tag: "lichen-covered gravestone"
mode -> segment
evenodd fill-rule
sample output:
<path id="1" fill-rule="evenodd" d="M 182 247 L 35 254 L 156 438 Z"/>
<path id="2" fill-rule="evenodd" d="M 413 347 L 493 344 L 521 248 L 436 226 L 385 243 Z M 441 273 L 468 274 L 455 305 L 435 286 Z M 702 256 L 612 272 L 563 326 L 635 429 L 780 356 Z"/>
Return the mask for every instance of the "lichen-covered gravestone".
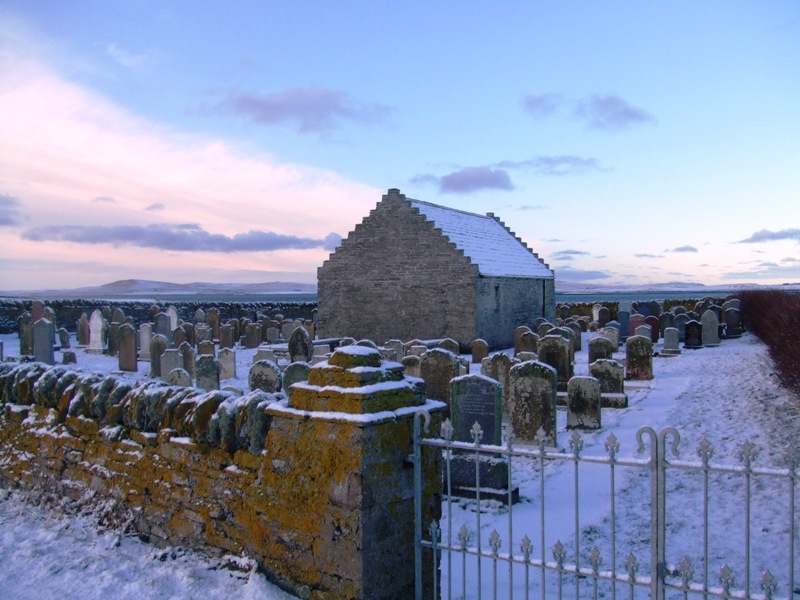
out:
<path id="1" fill-rule="evenodd" d="M 567 429 L 578 429 L 593 430 L 601 428 L 601 394 L 599 382 L 592 377 L 577 376 L 570 379 L 568 386 L 567 413 Z M 638 336 L 634 336 L 628 339 L 633 339 Z"/>
<path id="2" fill-rule="evenodd" d="M 310 364 L 306 362 L 293 362 L 285 368 L 283 375 L 283 382 L 282 387 L 284 392 L 289 396 L 291 392 L 291 386 L 296 383 L 308 380 L 309 374 Z"/>
<path id="3" fill-rule="evenodd" d="M 459 375 L 459 365 L 457 357 L 451 352 L 438 348 L 434 348 L 423 354 L 420 360 L 420 376 L 425 381 L 427 398 L 443 401 L 449 406 L 450 402 L 450 381 Z"/>
<path id="4" fill-rule="evenodd" d="M 45 363 L 49 365 L 54 365 L 55 363 L 53 342 L 54 326 L 52 322 L 45 318 L 41 318 L 33 324 L 33 352 L 36 361 Z"/>
<path id="5" fill-rule="evenodd" d="M 236 378 L 236 352 L 229 348 L 222 348 L 218 354 L 218 360 L 220 364 L 220 379 L 227 379 Z"/>
<path id="6" fill-rule="evenodd" d="M 168 347 L 168 342 L 166 337 L 160 334 L 154 334 L 150 340 L 150 377 L 161 377 L 161 357 Z"/>
<path id="7" fill-rule="evenodd" d="M 208 391 L 218 390 L 220 386 L 220 367 L 219 363 L 214 356 L 208 355 L 204 355 L 199 357 L 196 363 L 196 387 Z"/>
<path id="8" fill-rule="evenodd" d="M 280 369 L 274 362 L 267 360 L 259 360 L 252 365 L 249 372 L 248 379 L 249 387 L 253 390 L 261 390 L 265 392 L 272 393 L 280 391 L 282 387 L 282 374 Z"/>
<path id="9" fill-rule="evenodd" d="M 653 379 L 653 362 L 652 364 L 653 346 L 649 337 L 639 336 L 636 335 L 629 338 L 626 342 L 626 379 L 631 380 L 649 380 Z"/>
<path id="10" fill-rule="evenodd" d="M 556 369 L 558 376 L 558 389 L 565 392 L 567 388 L 567 383 L 573 374 L 573 368 L 570 359 L 570 343 L 568 339 L 558 334 L 549 334 L 539 340 L 539 351 L 538 353 L 539 361 L 549 365 Z"/>
<path id="11" fill-rule="evenodd" d="M 502 389 L 503 406 L 506 414 L 511 415 L 510 405 L 509 376 L 511 368 L 520 362 L 516 358 L 512 358 L 503 353 L 497 353 L 483 360 L 481 364 L 481 373 L 500 382 Z"/>
<path id="12" fill-rule="evenodd" d="M 486 341 L 482 339 L 474 339 L 471 345 L 471 362 L 474 364 L 481 364 L 482 360 L 488 356 L 488 345 Z"/>
<path id="13" fill-rule="evenodd" d="M 588 342 L 588 362 L 590 364 L 600 359 L 609 359 L 613 358 L 613 354 L 617 349 L 611 341 L 607 338 L 601 336 L 599 337 L 590 339 Z"/>
<path id="14" fill-rule="evenodd" d="M 313 342 L 307 330 L 303 327 L 296 327 L 290 335 L 288 343 L 290 362 L 309 362 L 312 360 L 314 351 Z"/>
<path id="15" fill-rule="evenodd" d="M 134 327 L 128 324 L 123 324 L 119 329 L 119 343 L 118 364 L 120 371 L 137 372 L 136 331 Z"/>
<path id="16" fill-rule="evenodd" d="M 556 410 L 558 373 L 554 367 L 539 361 L 528 361 L 512 366 L 509 375 L 509 408 L 512 430 L 517 440 L 526 443 L 534 443 L 541 429 L 547 437 L 547 445 L 554 446 L 556 442 Z"/>

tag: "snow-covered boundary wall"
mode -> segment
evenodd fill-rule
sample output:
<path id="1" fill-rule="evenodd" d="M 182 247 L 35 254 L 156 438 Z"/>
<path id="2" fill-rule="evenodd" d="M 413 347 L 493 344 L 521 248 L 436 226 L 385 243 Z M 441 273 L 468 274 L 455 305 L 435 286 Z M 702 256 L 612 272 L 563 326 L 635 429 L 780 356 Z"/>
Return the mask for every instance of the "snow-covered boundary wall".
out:
<path id="1" fill-rule="evenodd" d="M 110 375 L 86 374 L 61 366 L 51 367 L 38 363 L 0 363 L 0 485 L 56 494 L 109 507 L 130 519 L 133 530 L 153 543 L 241 553 L 257 560 L 273 581 L 303 598 L 383 598 L 412 597 L 414 586 L 414 532 L 413 471 L 407 460 L 412 451 L 414 413 L 421 407 L 437 416 L 441 406 L 434 401 L 367 414 L 299 410 L 289 407 L 286 397 L 256 391 L 242 397 L 230 392 L 171 387 L 156 381 L 132 383 Z M 440 464 L 430 459 L 423 467 L 423 513 L 434 519 L 440 506 Z"/>

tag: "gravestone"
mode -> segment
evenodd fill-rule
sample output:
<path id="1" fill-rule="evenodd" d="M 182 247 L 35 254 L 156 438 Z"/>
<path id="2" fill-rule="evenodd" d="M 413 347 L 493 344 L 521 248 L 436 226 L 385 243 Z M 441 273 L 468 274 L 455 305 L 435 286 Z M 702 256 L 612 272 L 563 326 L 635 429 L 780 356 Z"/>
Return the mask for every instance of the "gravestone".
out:
<path id="1" fill-rule="evenodd" d="M 626 379 L 631 380 L 649 380 L 653 379 L 652 348 L 652 343 L 649 337 L 634 335 L 629 338 L 626 342 Z"/>
<path id="2" fill-rule="evenodd" d="M 658 342 L 660 338 L 660 319 L 654 315 L 650 315 L 645 318 L 645 324 L 651 327 L 651 340 L 654 344 Z"/>
<path id="3" fill-rule="evenodd" d="M 89 344 L 85 352 L 92 354 L 101 354 L 105 352 L 106 348 L 106 332 L 107 322 L 100 310 L 94 310 L 91 315 L 89 322 Z"/>
<path id="4" fill-rule="evenodd" d="M 232 343 L 240 339 L 242 330 L 240 320 L 235 318 L 230 318 L 226 324 L 232 327 Z M 267 327 L 263 327 L 261 337 L 262 341 L 265 339 L 264 334 Z M 220 331 L 220 335 L 222 338 L 222 325 Z M 242 321 L 249 322 L 246 318 Z"/>
<path id="5" fill-rule="evenodd" d="M 66 349 L 70 349 L 71 345 L 70 344 L 70 337 L 68 331 L 62 327 L 57 330 L 59 341 L 60 346 L 62 350 Z"/>
<path id="6" fill-rule="evenodd" d="M 206 314 L 206 324 L 211 328 L 212 341 L 220 339 L 219 338 L 220 318 L 219 311 L 216 307 L 212 307 Z"/>
<path id="7" fill-rule="evenodd" d="M 646 316 L 652 316 L 656 318 L 660 317 L 662 310 L 661 306 L 658 301 L 652 300 L 648 303 L 649 313 L 650 314 Z"/>
<path id="8" fill-rule="evenodd" d="M 89 342 L 89 322 L 86 313 L 82 313 L 76 327 L 77 333 L 77 341 L 78 347 L 84 347 L 88 346 Z"/>
<path id="9" fill-rule="evenodd" d="M 266 341 L 270 344 L 274 344 L 279 340 L 280 334 L 279 330 L 274 327 L 268 327 L 266 331 Z"/>
<path id="10" fill-rule="evenodd" d="M 194 347 L 196 342 L 195 335 L 195 325 L 191 323 L 186 322 L 181 325 L 181 328 L 184 330 L 185 340 L 190 345 Z"/>
<path id="11" fill-rule="evenodd" d="M 74 351 L 66 351 L 62 353 L 62 364 L 66 365 L 71 364 L 77 364 L 77 359 L 76 355 Z"/>
<path id="12" fill-rule="evenodd" d="M 220 334 L 219 345 L 220 349 L 230 349 L 234 347 L 235 333 L 234 326 L 228 323 L 220 326 Z M 260 327 L 259 329 L 259 341 L 260 339 Z"/>
<path id="13" fill-rule="evenodd" d="M 122 323 L 113 322 L 108 325 L 107 330 L 108 342 L 107 353 L 109 356 L 116 357 L 119 351 L 119 329 Z"/>
<path id="14" fill-rule="evenodd" d="M 531 331 L 529 330 L 522 333 L 519 340 L 519 350 L 514 354 L 519 355 L 525 353 L 537 353 L 538 349 L 539 336 Z"/>
<path id="15" fill-rule="evenodd" d="M 41 319 L 45 318 L 45 307 L 43 303 L 39 300 L 35 300 L 32 302 L 31 315 L 32 323 L 35 323 Z"/>
<path id="16" fill-rule="evenodd" d="M 170 330 L 173 331 L 179 327 L 179 318 L 177 309 L 173 304 L 167 307 L 165 312 L 168 316 L 170 320 Z"/>
<path id="17" fill-rule="evenodd" d="M 161 356 L 160 367 L 160 376 L 163 377 L 174 369 L 183 368 L 183 358 L 178 349 L 168 349 L 170 348 L 164 350 Z"/>
<path id="18" fill-rule="evenodd" d="M 220 365 L 213 355 L 202 355 L 197 359 L 195 367 L 196 379 L 196 387 L 208 391 L 218 390 L 220 381 Z"/>
<path id="19" fill-rule="evenodd" d="M 161 378 L 161 357 L 168 347 L 168 342 L 166 337 L 160 334 L 151 335 L 149 350 L 150 348 L 150 377 L 157 378 Z"/>
<path id="20" fill-rule="evenodd" d="M 601 416 L 601 393 L 599 381 L 593 377 L 577 376 L 570 379 L 567 391 L 567 429 L 593 430 L 600 429 L 602 425 Z M 634 339 L 639 336 L 632 336 L 629 340 Z"/>
<path id="21" fill-rule="evenodd" d="M 117 307 L 112 311 L 111 323 L 116 323 L 121 325 L 125 321 L 126 315 L 121 307 Z"/>
<path id="22" fill-rule="evenodd" d="M 601 359 L 609 359 L 613 358 L 613 354 L 617 349 L 617 348 L 612 341 L 605 337 L 600 336 L 589 340 L 588 343 L 588 361 L 590 364 Z"/>
<path id="23" fill-rule="evenodd" d="M 646 324 L 642 324 L 644 325 L 639 325 L 636 329 L 634 333 L 635 335 L 642 336 L 646 337 L 652 341 L 652 330 L 650 326 Z"/>
<path id="24" fill-rule="evenodd" d="M 186 370 L 182 368 L 176 368 L 171 371 L 164 377 L 164 381 L 170 386 L 189 387 L 192 385 L 192 378 Z"/>
<path id="25" fill-rule="evenodd" d="M 420 357 L 420 376 L 425 381 L 427 398 L 444 402 L 449 406 L 450 402 L 450 381 L 459 375 L 459 363 L 457 357 L 452 353 L 440 348 L 433 348 Z"/>
<path id="26" fill-rule="evenodd" d="M 54 325 L 51 321 L 45 318 L 41 318 L 33 324 L 33 353 L 35 361 L 51 365 L 55 365 L 54 349 L 53 345 Z"/>
<path id="27" fill-rule="evenodd" d="M 594 304 L 593 304 L 591 308 L 592 314 L 592 320 L 595 321 L 599 321 L 599 310 L 604 307 L 600 304 L 596 303 Z"/>
<path id="28" fill-rule="evenodd" d="M 503 405 L 505 413 L 510 416 L 510 398 L 509 375 L 512 367 L 520 362 L 516 358 L 512 358 L 503 353 L 497 353 L 483 360 L 481 364 L 481 374 L 496 380 L 501 384 Z"/>
<path id="29" fill-rule="evenodd" d="M 217 356 L 220 367 L 220 379 L 229 379 L 236 378 L 236 354 L 231 348 L 224 348 L 219 351 Z"/>
<path id="30" fill-rule="evenodd" d="M 402 341 L 398 339 L 392 339 L 385 342 L 384 347 L 390 351 L 391 362 L 400 362 L 405 354 Z M 324 353 L 330 352 L 330 348 L 328 346 Z M 316 354 L 316 345 L 315 347 L 315 356 Z"/>
<path id="31" fill-rule="evenodd" d="M 129 324 L 123 324 L 119 327 L 118 336 L 119 341 L 118 362 L 119 371 L 137 372 L 138 368 L 137 363 L 136 338 L 137 333 L 134 327 Z"/>
<path id="32" fill-rule="evenodd" d="M 679 333 L 677 329 L 673 327 L 667 327 L 664 331 L 664 341 L 660 356 L 669 357 L 680 355 L 681 351 L 679 345 Z"/>
<path id="33" fill-rule="evenodd" d="M 283 378 L 282 389 L 289 397 L 291 391 L 290 389 L 291 385 L 295 383 L 308 381 L 309 373 L 311 366 L 308 362 L 291 362 L 286 368 L 283 373 Z"/>
<path id="34" fill-rule="evenodd" d="M 630 321 L 631 317 L 630 313 L 626 310 L 618 310 L 616 319 L 619 324 L 619 338 L 622 343 L 631 335 L 631 325 Z"/>
<path id="35" fill-rule="evenodd" d="M 149 313 L 149 317 L 151 321 L 155 318 L 155 315 L 161 312 L 163 312 L 156 304 L 150 306 Z"/>
<path id="36" fill-rule="evenodd" d="M 720 338 L 719 334 L 720 324 L 716 312 L 709 308 L 701 315 L 702 345 L 705 346 L 718 346 L 720 343 Z"/>
<path id="37" fill-rule="evenodd" d="M 248 377 L 248 383 L 251 390 L 261 390 L 270 393 L 274 393 L 282 390 L 282 375 L 280 369 L 274 362 L 266 360 L 261 360 L 254 363 L 250 369 Z"/>
<path id="38" fill-rule="evenodd" d="M 539 337 L 541 338 L 548 334 L 548 332 L 554 328 L 555 326 L 548 322 L 544 322 L 539 325 L 536 332 Z"/>
<path id="39" fill-rule="evenodd" d="M 685 332 L 686 324 L 691 320 L 689 316 L 685 312 L 676 315 L 673 320 L 673 327 L 677 329 L 679 333 L 679 342 L 685 342 Z"/>
<path id="40" fill-rule="evenodd" d="M 150 360 L 150 340 L 152 336 L 152 325 L 149 323 L 142 323 L 139 328 L 139 359 L 146 362 Z"/>
<path id="41" fill-rule="evenodd" d="M 277 359 L 275 354 L 273 350 L 267 348 L 263 348 L 259 347 L 254 354 L 253 363 L 263 360 L 268 360 L 277 363 Z"/>
<path id="42" fill-rule="evenodd" d="M 520 351 L 524 350 L 521 347 L 521 338 L 523 334 L 528 332 L 532 333 L 532 330 L 528 327 L 523 325 L 517 327 L 514 332 L 514 355 L 517 355 Z M 524 351 L 530 351 L 529 349 L 525 349 Z"/>
<path id="43" fill-rule="evenodd" d="M 211 341 L 203 341 L 198 344 L 198 355 L 206 355 L 215 356 L 216 352 L 215 344 Z"/>
<path id="44" fill-rule="evenodd" d="M 478 423 L 483 431 L 482 444 L 500 445 L 502 441 L 502 391 L 500 383 L 486 376 L 476 374 L 457 377 L 451 380 L 450 385 L 451 405 L 451 419 L 453 427 L 453 440 L 472 442 L 471 430 L 474 423 Z"/>
<path id="45" fill-rule="evenodd" d="M 558 326 L 548 332 L 548 335 L 559 335 L 568 341 L 569 355 L 569 359 L 570 365 L 574 365 L 575 355 L 575 346 L 574 333 L 570 328 Z"/>
<path id="46" fill-rule="evenodd" d="M 726 327 L 726 337 L 731 338 L 738 338 L 742 336 L 743 332 L 741 325 L 740 311 L 736 308 L 732 307 L 725 310 L 724 315 L 724 320 Z"/>
<path id="47" fill-rule="evenodd" d="M 547 335 L 540 339 L 538 356 L 540 361 L 553 367 L 556 371 L 558 375 L 558 391 L 566 391 L 568 382 L 573 374 L 573 367 L 570 361 L 570 352 L 569 341 L 560 335 L 556 334 L 554 335 Z"/>
<path id="48" fill-rule="evenodd" d="M 154 335 L 161 335 L 165 337 L 170 345 L 171 344 L 173 328 L 171 326 L 170 317 L 165 313 L 158 313 L 154 318 L 154 322 L 153 331 Z"/>
<path id="49" fill-rule="evenodd" d="M 406 348 L 407 355 L 412 355 L 420 357 L 426 353 L 428 349 L 426 345 L 414 345 Z"/>
<path id="50" fill-rule="evenodd" d="M 298 362 L 310 362 L 314 356 L 313 342 L 307 330 L 303 327 L 297 327 L 291 332 L 288 342 L 289 359 L 291 363 Z"/>
<path id="51" fill-rule="evenodd" d="M 564 325 L 574 332 L 573 341 L 574 351 L 578 352 L 582 351 L 582 329 L 578 322 L 571 322 Z"/>
<path id="52" fill-rule="evenodd" d="M 511 367 L 509 375 L 509 410 L 512 430 L 517 440 L 522 443 L 533 444 L 540 429 L 546 434 L 548 446 L 555 446 L 557 433 L 556 420 L 556 410 L 558 373 L 553 367 L 539 361 L 527 361 Z"/>
<path id="53" fill-rule="evenodd" d="M 631 315 L 630 314 L 629 325 L 629 331 L 628 335 L 636 335 L 636 329 L 641 326 L 645 324 L 645 317 L 640 314 L 636 313 Z M 620 341 L 624 343 L 627 339 L 621 335 Z"/>
<path id="54" fill-rule="evenodd" d="M 471 362 L 474 364 L 480 364 L 484 358 L 488 357 L 488 345 L 486 341 L 482 339 L 474 339 L 471 345 Z"/>
<path id="55" fill-rule="evenodd" d="M 187 341 L 186 333 L 182 326 L 179 326 L 172 331 L 172 342 L 173 346 L 178 347 L 183 343 Z"/>
<path id="56" fill-rule="evenodd" d="M 200 344 L 205 341 L 213 343 L 213 332 L 211 327 L 207 325 L 201 324 L 196 324 L 194 329 L 195 333 L 195 345 L 199 347 Z"/>
<path id="57" fill-rule="evenodd" d="M 245 338 L 245 347 L 249 349 L 256 348 L 261 344 L 261 326 L 257 323 L 251 323 L 246 326 L 244 338 Z"/>
<path id="58" fill-rule="evenodd" d="M 457 356 L 460 354 L 460 347 L 459 343 L 451 338 L 445 338 L 440 341 L 437 346 L 450 352 Z"/>
<path id="59" fill-rule="evenodd" d="M 194 320 L 195 324 L 202 324 L 206 323 L 206 315 L 202 308 L 197 308 L 194 315 Z"/>
<path id="60" fill-rule="evenodd" d="M 610 310 L 604 306 L 599 309 L 598 314 L 598 318 L 596 319 L 600 328 L 605 327 L 607 323 L 611 320 L 610 317 Z"/>
<path id="61" fill-rule="evenodd" d="M 589 364 L 589 375 L 598 380 L 601 394 L 624 394 L 624 368 L 618 361 L 611 359 L 599 359 Z"/>
<path id="62" fill-rule="evenodd" d="M 28 356 L 33 354 L 33 324 L 32 317 L 30 312 L 24 311 L 17 321 L 20 351 L 20 356 Z"/>
<path id="63" fill-rule="evenodd" d="M 685 326 L 685 331 L 684 348 L 689 349 L 697 349 L 703 347 L 703 330 L 702 325 L 699 321 L 693 320 L 689 320 Z"/>
<path id="64" fill-rule="evenodd" d="M 194 379 L 196 374 L 196 357 L 194 347 L 187 342 L 184 342 L 178 349 L 182 357 L 183 368 L 189 375 L 191 379 Z"/>
<path id="65" fill-rule="evenodd" d="M 619 345 L 619 332 L 617 328 L 611 327 L 604 327 L 599 329 L 597 333 L 602 337 L 609 340 L 616 349 Z"/>
<path id="66" fill-rule="evenodd" d="M 402 358 L 401 363 L 403 366 L 405 376 L 419 378 L 421 377 L 420 366 L 420 357 L 417 355 L 407 355 Z"/>
<path id="67" fill-rule="evenodd" d="M 672 313 L 676 316 L 678 315 L 687 313 L 687 308 L 681 305 L 679 305 L 672 308 Z"/>
<path id="68" fill-rule="evenodd" d="M 662 337 L 665 329 L 669 327 L 673 327 L 673 322 L 674 316 L 670 311 L 665 311 L 661 313 L 659 319 L 660 331 Z"/>
<path id="69" fill-rule="evenodd" d="M 295 323 L 291 321 L 282 321 L 280 329 L 282 339 L 288 341 L 294 331 L 297 327 Z"/>

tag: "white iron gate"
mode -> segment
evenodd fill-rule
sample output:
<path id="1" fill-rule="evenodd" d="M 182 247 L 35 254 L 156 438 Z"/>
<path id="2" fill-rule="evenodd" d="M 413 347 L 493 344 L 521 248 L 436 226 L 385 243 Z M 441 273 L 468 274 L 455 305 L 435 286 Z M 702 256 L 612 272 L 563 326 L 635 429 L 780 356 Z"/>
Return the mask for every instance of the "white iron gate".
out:
<path id="1" fill-rule="evenodd" d="M 428 595 L 434 598 L 559 598 L 573 595 L 577 598 L 785 598 L 800 597 L 796 581 L 798 522 L 795 499 L 800 451 L 792 445 L 781 451 L 782 468 L 755 468 L 756 448 L 748 442 L 740 446 L 738 466 L 712 463 L 714 449 L 704 436 L 694 451 L 699 461 L 678 460 L 680 434 L 668 427 L 657 433 L 647 426 L 636 432 L 637 448 L 644 458 L 620 458 L 620 444 L 612 432 L 604 442 L 606 456 L 582 456 L 583 438 L 575 431 L 569 439 L 569 453 L 548 448 L 542 431 L 534 447 L 514 447 L 514 439 L 506 439 L 503 446 L 481 445 L 481 427 L 475 423 L 472 443 L 453 441 L 450 421 L 442 423 L 441 438 L 422 437 L 431 417 L 422 410 L 416 415 L 414 441 L 415 475 L 417 599 L 423 598 L 423 571 L 430 570 L 438 583 Z M 420 460 L 423 452 L 442 452 L 444 488 L 441 521 L 422 523 Z M 480 459 L 487 456 L 501 457 L 508 465 L 507 508 L 482 496 L 490 495 L 481 485 Z M 473 457 L 475 466 L 474 498 L 465 502 L 452 496 L 450 469 L 454 455 Z M 532 497 L 511 509 L 515 468 L 536 480 Z M 601 517 L 583 525 L 581 504 L 603 502 Z M 639 518 L 639 535 L 622 535 L 621 530 Z M 773 514 L 762 526 L 754 511 Z M 553 542 L 553 530 L 567 533 Z M 556 493 L 547 479 L 558 478 Z M 638 491 L 639 502 L 631 502 L 630 494 Z M 719 555 L 730 551 L 733 543 L 736 556 Z M 492 521 L 490 533 L 481 518 Z M 464 522 L 459 528 L 455 514 Z"/>

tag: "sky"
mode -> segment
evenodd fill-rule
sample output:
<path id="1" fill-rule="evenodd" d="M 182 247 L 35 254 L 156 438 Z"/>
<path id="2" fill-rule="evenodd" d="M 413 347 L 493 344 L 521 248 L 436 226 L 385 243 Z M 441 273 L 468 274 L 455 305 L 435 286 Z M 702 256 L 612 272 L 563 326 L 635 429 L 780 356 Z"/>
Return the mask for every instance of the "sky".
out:
<path id="1" fill-rule="evenodd" d="M 521 1 L 481 2 L 335 2 L 87 0 L 0 0 L 0 289 L 64 289 L 127 279 L 245 283 L 276 281 L 316 282 L 316 269 L 392 187 L 413 198 L 481 214 L 494 212 L 555 270 L 557 281 L 605 285 L 693 282 L 711 285 L 800 282 L 800 5 L 795 1 L 615 3 Z"/>

